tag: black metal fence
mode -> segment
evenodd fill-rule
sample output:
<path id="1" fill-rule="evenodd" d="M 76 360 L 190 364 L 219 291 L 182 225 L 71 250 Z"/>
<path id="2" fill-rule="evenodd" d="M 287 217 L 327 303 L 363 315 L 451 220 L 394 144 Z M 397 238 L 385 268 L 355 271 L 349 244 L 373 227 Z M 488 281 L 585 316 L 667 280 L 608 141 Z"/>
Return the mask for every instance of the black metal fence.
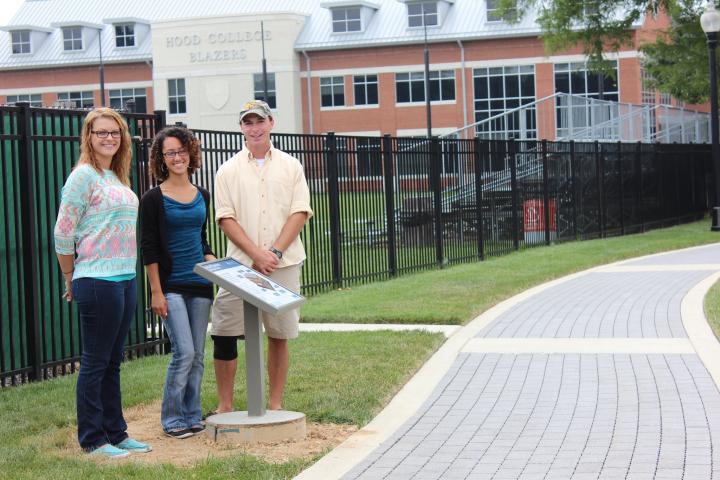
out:
<path id="1" fill-rule="evenodd" d="M 542 141 L 503 141 L 340 136 L 331 133 L 326 135 L 273 134 L 273 144 L 303 162 L 315 215 L 301 233 L 308 255 L 303 271 L 303 292 L 309 294 L 357 283 L 389 278 L 403 273 L 500 255 L 522 248 L 562 241 L 635 233 L 697 219 L 708 211 L 711 194 L 709 145 L 690 144 L 555 143 Z M 61 188 L 79 153 L 78 137 L 85 111 L 32 108 L 26 105 L 0 108 L 0 161 L 3 167 L 0 192 L 5 208 L 0 211 L 3 262 L 0 266 L 0 386 L 74 372 L 80 355 L 79 326 L 76 309 L 61 299 L 63 281 L 55 259 L 52 236 Z M 151 184 L 148 168 L 149 148 L 156 131 L 165 124 L 164 111 L 153 114 L 126 114 L 134 139 L 133 187 L 140 196 Z M 128 356 L 139 356 L 166 350 L 162 325 L 149 310 L 147 282 L 139 282 L 139 303 L 127 345 Z M 240 132 L 195 131 L 203 145 L 203 167 L 193 180 L 213 192 L 216 168 L 241 148 Z M 209 239 L 216 253 L 223 255 L 226 240 L 215 225 L 210 226 Z M 146 278 L 138 263 L 138 279 Z"/>

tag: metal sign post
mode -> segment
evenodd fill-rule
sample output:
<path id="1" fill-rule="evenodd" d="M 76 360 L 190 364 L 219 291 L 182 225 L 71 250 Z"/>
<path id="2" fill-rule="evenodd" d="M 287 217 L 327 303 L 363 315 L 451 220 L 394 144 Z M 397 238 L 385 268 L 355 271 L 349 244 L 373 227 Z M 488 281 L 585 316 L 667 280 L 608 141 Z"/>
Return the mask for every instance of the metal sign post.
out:
<path id="1" fill-rule="evenodd" d="M 307 299 L 232 258 L 224 259 L 200 263 L 195 266 L 194 272 L 218 285 L 229 292 L 242 298 L 244 302 L 244 322 L 247 394 L 248 411 L 215 414 L 207 418 L 207 431 L 213 440 L 218 441 L 227 439 L 235 443 L 244 442 L 275 441 L 289 439 L 300 439 L 305 437 L 305 414 L 281 410 L 267 411 L 265 407 L 265 373 L 263 354 L 263 342 L 260 318 L 260 310 L 274 315 L 299 307 Z"/>

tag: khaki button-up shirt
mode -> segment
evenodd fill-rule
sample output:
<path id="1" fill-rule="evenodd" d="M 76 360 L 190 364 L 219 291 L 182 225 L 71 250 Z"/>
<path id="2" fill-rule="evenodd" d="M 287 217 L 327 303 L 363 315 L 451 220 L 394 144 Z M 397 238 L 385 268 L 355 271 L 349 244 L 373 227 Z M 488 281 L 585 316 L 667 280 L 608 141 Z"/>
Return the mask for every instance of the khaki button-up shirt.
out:
<path id="1" fill-rule="evenodd" d="M 260 247 L 266 249 L 270 248 L 290 216 L 298 212 L 306 212 L 309 219 L 313 214 L 310 204 L 310 196 L 302 165 L 297 159 L 286 153 L 276 149 L 271 145 L 263 166 L 259 166 L 246 147 L 220 166 L 217 172 L 214 199 L 216 221 L 226 218 L 232 218 L 236 220 L 251 240 Z M 279 266 L 283 267 L 298 264 L 304 261 L 306 257 L 299 235 L 284 252 Z M 227 254 L 249 266 L 252 262 L 249 256 L 233 243 L 228 241 Z"/>

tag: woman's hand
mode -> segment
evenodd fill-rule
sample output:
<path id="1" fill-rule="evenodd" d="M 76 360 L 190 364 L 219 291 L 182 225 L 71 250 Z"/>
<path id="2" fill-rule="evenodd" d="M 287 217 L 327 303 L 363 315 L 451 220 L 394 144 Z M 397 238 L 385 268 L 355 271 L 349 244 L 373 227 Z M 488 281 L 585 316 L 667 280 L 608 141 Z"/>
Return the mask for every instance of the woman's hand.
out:
<path id="1" fill-rule="evenodd" d="M 63 274 L 64 284 L 65 288 L 65 292 L 63 293 L 62 297 L 66 299 L 67 302 L 71 302 L 73 300 L 72 287 L 72 280 L 73 272 L 72 271 Z"/>
<path id="2" fill-rule="evenodd" d="M 154 291 L 152 294 L 152 300 L 151 307 L 153 312 L 163 318 L 163 319 L 167 317 L 167 301 L 165 295 L 161 292 L 155 293 Z"/>
<path id="3" fill-rule="evenodd" d="M 210 254 L 206 254 L 205 256 L 204 254 L 204 261 L 213 261 L 218 259 L 214 256 L 215 255 Z"/>

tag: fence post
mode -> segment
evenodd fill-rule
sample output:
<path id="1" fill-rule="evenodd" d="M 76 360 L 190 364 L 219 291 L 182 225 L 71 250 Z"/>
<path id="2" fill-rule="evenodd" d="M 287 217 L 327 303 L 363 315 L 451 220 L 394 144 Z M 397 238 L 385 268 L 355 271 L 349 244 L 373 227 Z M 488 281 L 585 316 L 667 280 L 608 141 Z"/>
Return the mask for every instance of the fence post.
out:
<path id="1" fill-rule="evenodd" d="M 506 141 L 507 148 L 506 150 L 509 160 L 511 175 L 511 202 L 512 214 L 511 212 L 512 224 L 513 248 L 519 250 L 518 210 L 519 199 L 518 198 L 519 194 L 517 182 L 516 148 L 516 144 L 514 139 Z"/>
<path id="2" fill-rule="evenodd" d="M 605 238 L 604 223 L 604 198 L 603 194 L 604 178 L 604 171 L 602 159 L 600 152 L 600 144 L 596 139 L 595 143 L 596 177 L 598 196 L 598 219 L 599 235 L 601 238 Z"/>
<path id="3" fill-rule="evenodd" d="M 394 196 L 394 176 L 392 146 L 392 140 L 390 134 L 385 134 L 382 141 L 385 190 L 386 224 L 386 229 L 388 253 L 388 267 L 390 276 L 393 277 L 397 276 L 396 235 Z"/>
<path id="4" fill-rule="evenodd" d="M 486 148 L 490 144 L 487 142 L 481 142 L 478 136 L 474 138 L 474 147 L 475 153 L 474 157 L 475 185 L 475 200 L 476 208 L 475 210 L 478 235 L 478 256 L 481 260 L 485 260 L 484 235 L 483 203 L 482 184 L 482 165 L 484 155 L 481 155 L 481 146 L 484 148 L 482 153 L 486 153 Z"/>
<path id="5" fill-rule="evenodd" d="M 330 131 L 326 136 L 327 154 L 327 162 L 328 202 L 330 221 L 331 264 L 332 270 L 332 279 L 334 288 L 339 288 L 342 284 L 342 272 L 340 236 L 339 178 L 338 165 L 338 160 L 335 133 Z"/>
<path id="6" fill-rule="evenodd" d="M 166 126 L 166 110 L 154 110 L 153 114 L 154 116 L 154 132 L 155 134 Z"/>
<path id="7" fill-rule="evenodd" d="M 545 244 L 550 246 L 550 212 L 549 189 L 548 159 L 547 152 L 547 140 L 543 139 L 541 143 L 542 153 L 543 175 L 543 188 L 544 216 L 543 220 L 544 222 L 544 228 Z"/>
<path id="8" fill-rule="evenodd" d="M 643 204 L 643 185 L 642 162 L 642 144 L 639 140 L 636 147 L 635 159 L 636 179 L 636 205 L 638 212 L 641 232 L 645 232 Z"/>
<path id="9" fill-rule="evenodd" d="M 673 162 L 674 178 L 675 202 L 676 225 L 680 225 L 683 212 L 683 207 L 681 203 L 680 182 L 680 163 L 677 157 L 679 150 L 675 144 L 675 154 L 671 156 L 671 161 Z"/>
<path id="10" fill-rule="evenodd" d="M 31 380 L 40 380 L 42 376 L 41 362 L 42 358 L 38 292 L 40 291 L 38 266 L 35 260 L 35 252 L 37 251 L 36 236 L 35 181 L 33 150 L 31 137 L 32 129 L 30 103 L 21 102 L 16 105 L 20 107 L 18 115 L 19 153 L 20 195 L 22 218 L 21 226 L 22 230 L 23 254 L 22 263 L 25 319 L 26 323 L 27 349 L 28 360 L 33 368 L 29 376 Z"/>
<path id="11" fill-rule="evenodd" d="M 430 141 L 429 160 L 430 158 L 430 183 L 433 194 L 433 198 L 435 225 L 436 263 L 442 267 L 444 261 L 443 240 L 442 193 L 442 180 L 441 176 L 442 168 L 442 156 L 439 138 L 433 137 Z"/>
<path id="12" fill-rule="evenodd" d="M 575 144 L 574 140 L 571 140 L 569 145 L 570 149 L 571 182 L 572 184 L 572 205 L 573 227 L 573 233 L 575 240 L 578 240 L 578 208 L 577 204 L 579 200 L 577 181 L 578 180 L 577 171 L 577 162 L 575 152 Z"/>
<path id="13" fill-rule="evenodd" d="M 625 235 L 624 207 L 624 185 L 623 166 L 622 143 L 621 141 L 618 141 L 618 151 L 617 155 L 618 167 L 619 189 L 619 193 L 620 219 L 621 235 Z"/>

